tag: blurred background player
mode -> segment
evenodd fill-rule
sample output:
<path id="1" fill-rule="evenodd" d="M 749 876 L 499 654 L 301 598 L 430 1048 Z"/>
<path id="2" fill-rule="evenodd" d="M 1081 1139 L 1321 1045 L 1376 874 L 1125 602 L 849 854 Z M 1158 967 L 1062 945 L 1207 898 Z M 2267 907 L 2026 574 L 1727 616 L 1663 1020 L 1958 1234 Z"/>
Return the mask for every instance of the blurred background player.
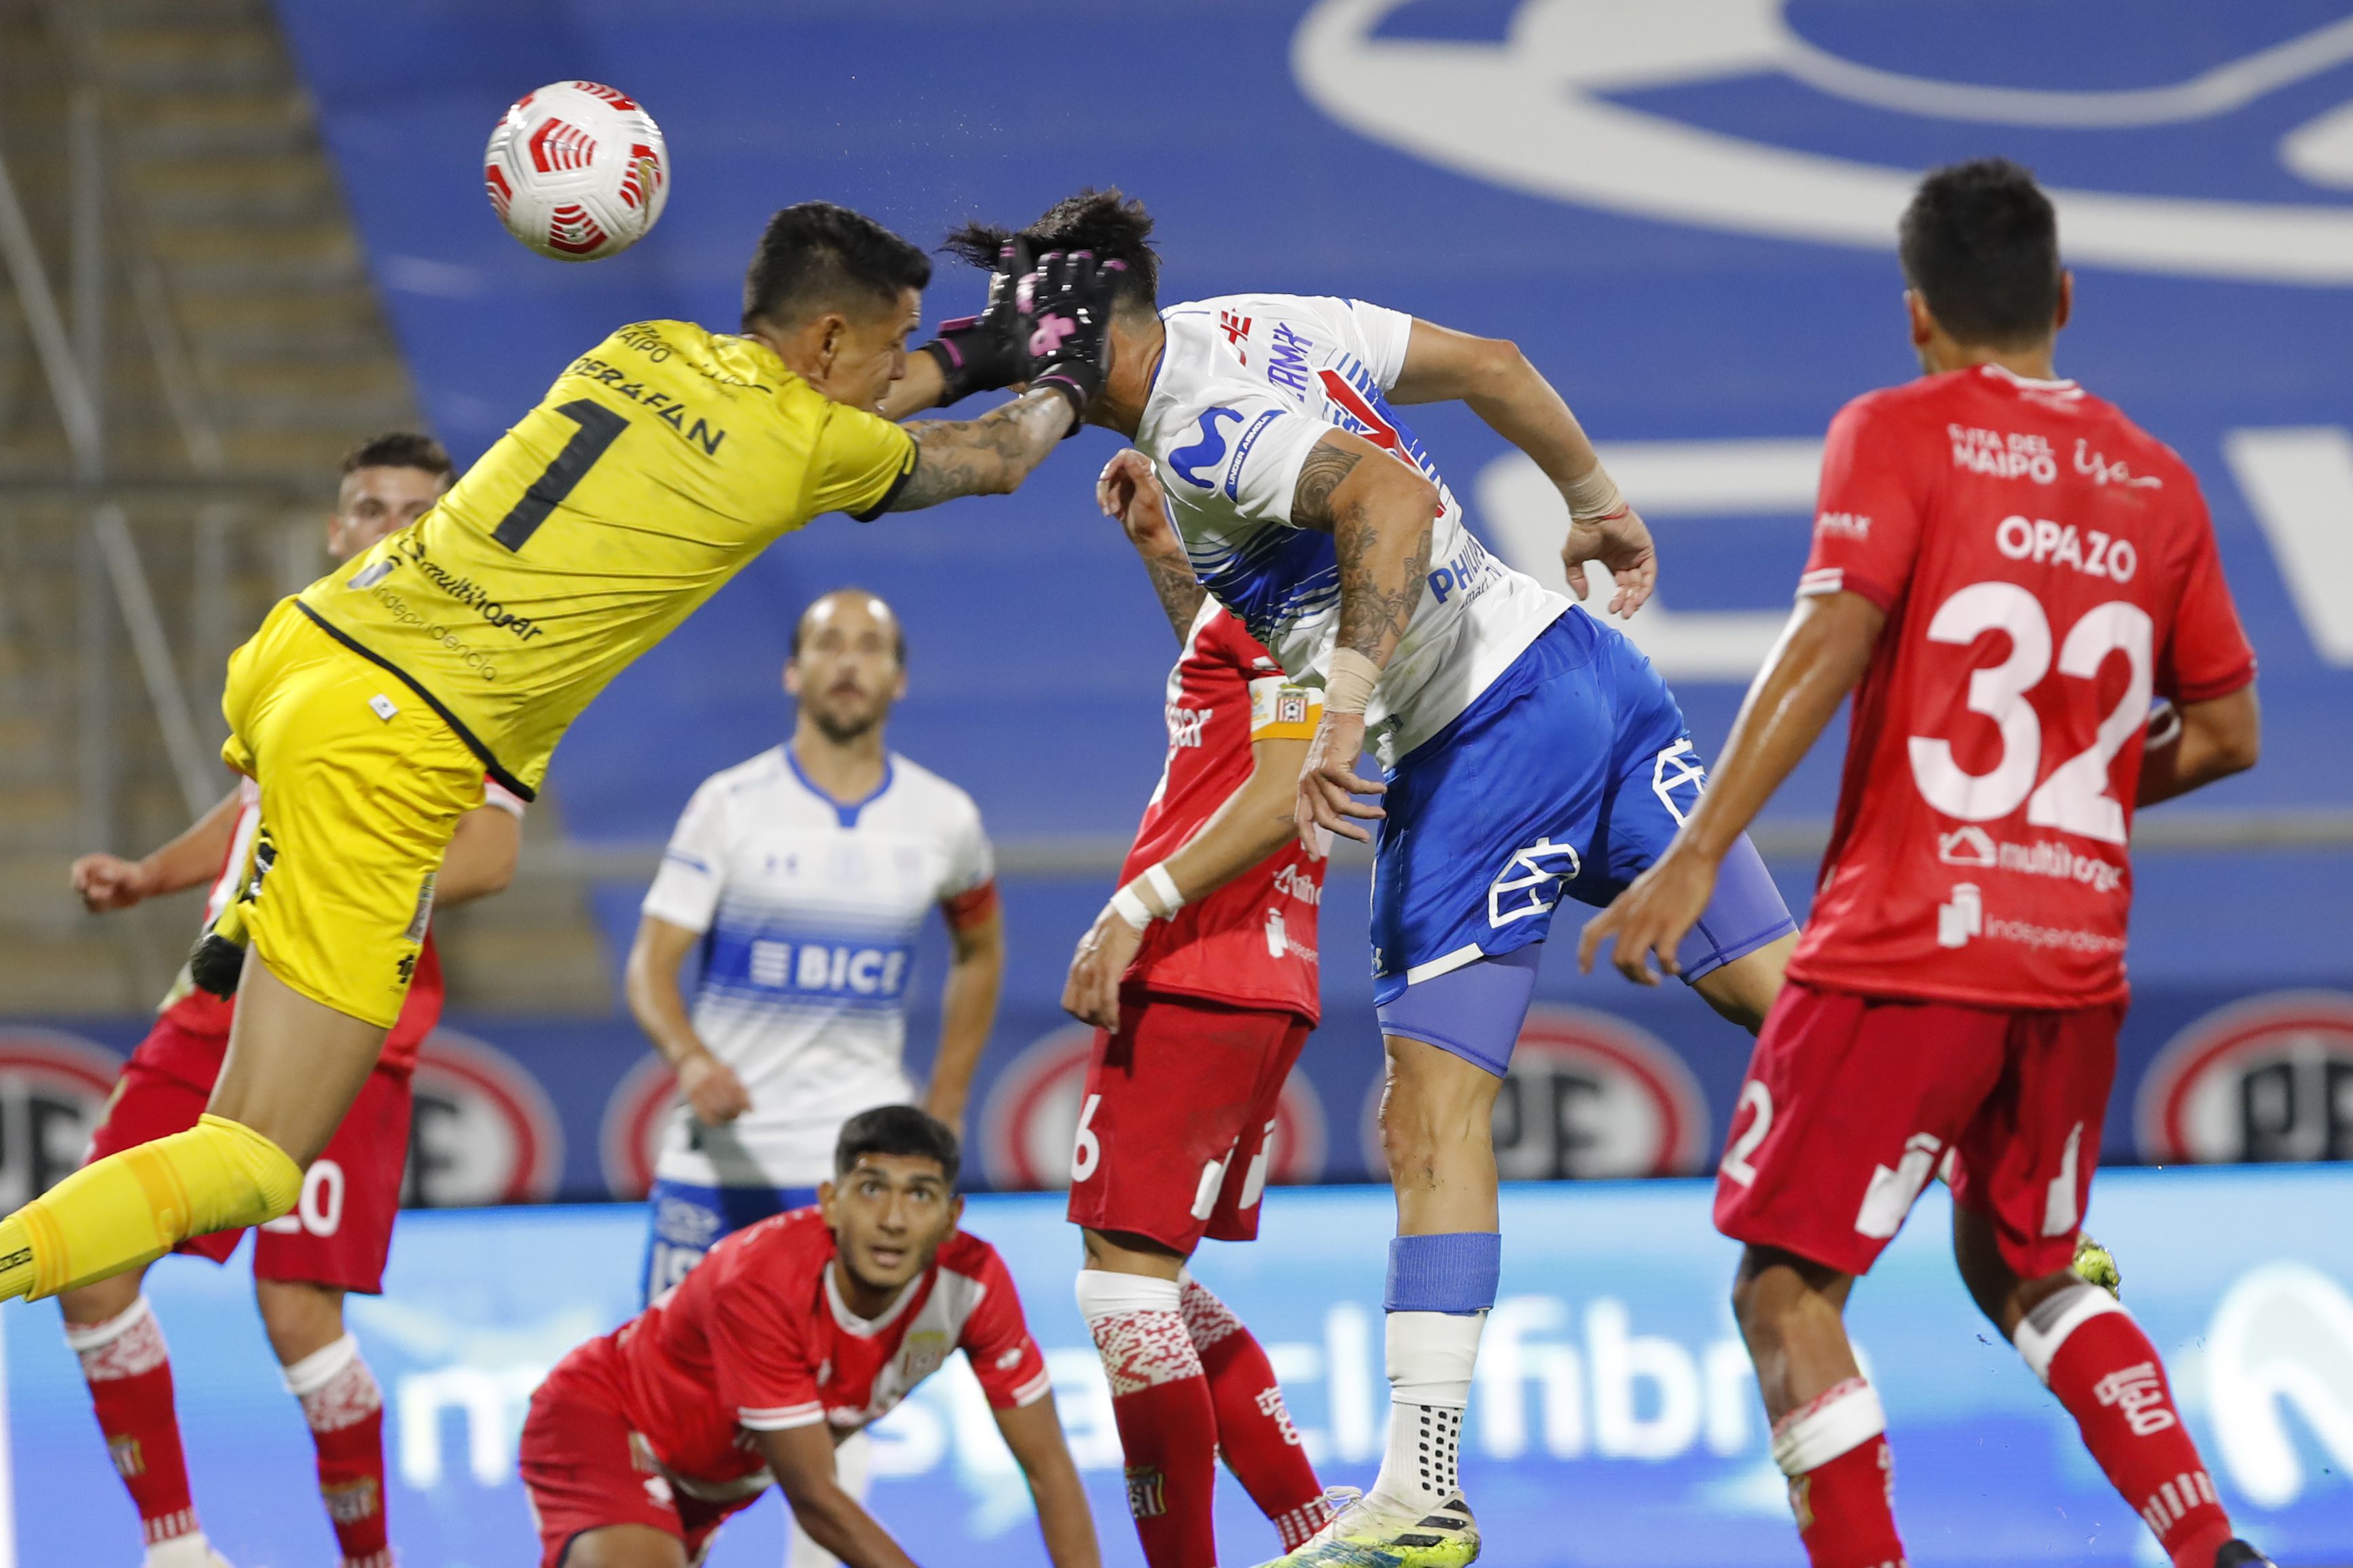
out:
<path id="1" fill-rule="evenodd" d="M 842 589 L 819 597 L 798 620 L 783 684 L 799 705 L 791 739 L 706 781 L 684 811 L 648 897 L 627 969 L 628 997 L 638 1020 L 677 1075 L 684 1101 L 671 1120 L 657 1161 L 644 1294 L 649 1301 L 683 1279 L 720 1237 L 772 1215 L 807 1205 L 831 1173 L 835 1137 L 851 1115 L 913 1097 L 902 1060 L 915 945 L 928 910 L 941 909 L 953 949 L 925 1109 L 955 1129 L 993 1020 L 1004 964 L 1002 930 L 990 851 L 976 807 L 961 789 L 886 748 L 886 720 L 906 685 L 904 630 L 885 602 L 860 589 Z M 839 1456 L 845 1486 L 862 1498 L 867 1444 L 853 1436 Z M 679 982 L 682 960 L 699 947 L 702 967 L 691 1018 Z M 829 1562 L 797 1539 L 796 1562 Z"/>
<path id="2" fill-rule="evenodd" d="M 1068 1214 L 1084 1231 L 1086 1259 L 1075 1289 L 1109 1377 L 1133 1516 L 1150 1568 L 1216 1568 L 1212 1497 L 1220 1453 L 1291 1551 L 1325 1523 L 1329 1511 L 1265 1352 L 1238 1317 L 1184 1267 L 1202 1238 L 1254 1239 L 1283 1087 L 1319 1014 L 1316 931 L 1325 860 L 1307 855 L 1292 822 L 1298 772 L 1320 712 L 1320 693 L 1291 682 L 1270 654 L 1195 581 L 1149 460 L 1133 448 L 1115 455 L 1099 479 L 1098 500 L 1142 554 L 1183 651 L 1166 688 L 1168 746 L 1163 773 L 1121 873 L 1122 885 L 1077 948 L 1062 1005 L 1097 1028 L 1082 1101 Z"/>
<path id="3" fill-rule="evenodd" d="M 460 817 L 483 801 L 483 773 L 529 799 L 565 728 L 608 680 L 776 540 L 829 510 L 868 516 L 1015 489 L 1071 428 L 1100 386 L 1106 351 L 1107 283 L 1089 258 L 1056 257 L 1016 299 L 959 329 L 993 345 L 981 383 L 1029 389 L 980 419 L 898 427 L 877 413 L 903 373 L 931 264 L 922 251 L 860 214 L 807 202 L 774 215 L 747 271 L 740 336 L 681 321 L 636 322 L 571 363 L 549 391 L 419 521 L 281 604 L 231 660 L 223 706 L 232 731 L 223 755 L 262 791 L 254 872 L 216 918 L 193 961 L 195 982 L 222 994 L 241 984 L 229 1057 L 197 1126 L 84 1167 L 0 1222 L 0 1295 L 51 1295 L 148 1262 L 187 1237 L 273 1219 L 294 1206 L 303 1177 L 366 1080 L 409 986 L 443 854 Z"/>
<path id="4" fill-rule="evenodd" d="M 1044 1357 L 1028 1331 L 1011 1276 L 992 1247 L 958 1230 L 958 1140 L 941 1121 L 903 1104 L 863 1111 L 843 1126 L 818 1207 L 768 1218 L 722 1241 L 683 1283 L 617 1331 L 570 1352 L 533 1395 L 522 1437 L 521 1468 L 543 1546 L 543 1568 L 683 1568 L 699 1561 L 723 1521 L 777 1484 L 801 1529 L 850 1568 L 911 1568 L 909 1557 L 836 1479 L 835 1444 L 885 1415 L 961 1349 L 1029 1485 L 1053 1568 L 1099 1568 L 1099 1550 L 1083 1491 L 1060 1426 Z"/>
<path id="5" fill-rule="evenodd" d="M 1479 1549 L 1453 1462 L 1485 1312 L 1494 1302 L 1501 1260 L 1492 1110 L 1529 1003 L 1542 940 L 1562 896 L 1604 904 L 1666 847 L 1705 779 L 1679 707 L 1650 663 L 1623 636 L 1488 553 L 1393 404 L 1461 400 L 1554 480 L 1569 511 L 1562 560 L 1580 595 L 1588 559 L 1613 574 L 1613 611 L 1638 609 L 1656 577 L 1652 542 L 1559 395 L 1510 342 L 1472 337 L 1358 300 L 1252 293 L 1155 308 L 1157 261 L 1142 205 L 1103 190 L 1068 197 L 1018 236 L 1038 251 L 1078 247 L 1125 265 L 1113 282 L 1110 373 L 1087 417 L 1130 437 L 1154 462 L 1194 573 L 1297 681 L 1323 689 L 1324 707 L 1300 779 L 1295 830 L 1316 854 L 1319 828 L 1368 840 L 1357 819 L 1381 819 L 1371 918 L 1376 992 L 1388 1052 L 1381 1133 L 1399 1205 L 1385 1301 L 1393 1419 L 1378 1479 L 1285 1563 L 1384 1563 L 1391 1568 L 1461 1568 Z M 1796 929 L 1761 860 L 1746 841 L 1683 958 L 1683 975 L 1715 1009 L 1753 1029 L 1771 1002 Z M 949 248 L 984 267 L 1015 237 L 976 224 L 950 236 Z M 1356 775 L 1368 740 L 1386 768 L 1387 785 Z M 1176 912 L 1148 881 L 1136 892 L 1155 917 Z M 1387 790 L 1388 811 L 1349 798 Z"/>
<path id="6" fill-rule="evenodd" d="M 2022 168 L 1989 159 L 1938 170 L 1923 181 L 1900 225 L 1910 333 L 1926 377 L 1850 402 L 1829 431 L 1813 542 L 1789 626 L 1752 689 L 1709 791 L 1669 853 L 1586 931 L 1582 958 L 1613 938 L 1619 969 L 1651 984 L 1706 904 L 1723 856 L 1853 690 L 1855 710 L 1836 823 L 1810 923 L 1756 1047 L 1717 1180 L 1717 1226 L 1747 1245 L 1734 1295 L 1808 1552 L 1816 1568 L 1870 1568 L 1901 1560 L 1881 1405 L 1844 1335 L 1841 1310 L 1942 1160 L 1953 1161 L 1954 1251 L 1973 1298 L 2075 1419 L 2089 1450 L 2178 1568 L 2224 1568 L 2266 1561 L 2237 1539 L 2173 1399 L 2157 1349 L 2115 1297 L 2069 1270 L 2098 1156 L 2125 1003 L 2131 813 L 2253 765 L 2260 743 L 2253 658 L 2232 603 L 2195 476 L 2172 451 L 2053 368 L 2054 341 L 2073 305 L 2051 204 Z M 2151 692 L 2168 700 L 2179 729 L 2149 743 Z"/>
<path id="7" fill-rule="evenodd" d="M 256 1299 L 268 1337 L 314 1436 L 319 1485 L 347 1568 L 388 1568 L 380 1391 L 342 1316 L 344 1292 L 379 1293 L 400 1198 L 411 1120 L 410 1076 L 422 1041 L 438 1021 L 444 995 L 438 959 L 428 931 L 421 948 L 417 973 L 373 1072 L 308 1175 L 297 1210 L 259 1228 L 253 1260 Z M 220 1564 L 197 1522 L 176 1418 L 172 1372 L 164 1335 L 142 1292 L 143 1268 L 62 1295 L 68 1342 L 79 1354 L 100 1428 L 142 1521 L 150 1568 Z M 91 1142 L 90 1158 L 133 1147 L 194 1125 L 222 1068 L 234 1005 L 194 987 L 184 972 L 120 1079 Z M 73 885 L 93 913 L 127 910 L 146 900 L 212 882 L 207 919 L 231 898 L 259 820 L 259 789 L 248 778 L 180 837 L 137 862 L 95 853 L 74 862 Z M 431 508 L 450 482 L 452 466 L 438 443 L 422 435 L 393 432 L 364 442 L 347 456 L 326 543 L 332 559 L 344 562 Z M 492 783 L 482 805 L 459 820 L 439 875 L 439 902 L 450 906 L 501 890 L 512 874 L 520 845 L 521 800 Z M 232 1229 L 189 1239 L 178 1250 L 224 1263 L 244 1233 Z"/>

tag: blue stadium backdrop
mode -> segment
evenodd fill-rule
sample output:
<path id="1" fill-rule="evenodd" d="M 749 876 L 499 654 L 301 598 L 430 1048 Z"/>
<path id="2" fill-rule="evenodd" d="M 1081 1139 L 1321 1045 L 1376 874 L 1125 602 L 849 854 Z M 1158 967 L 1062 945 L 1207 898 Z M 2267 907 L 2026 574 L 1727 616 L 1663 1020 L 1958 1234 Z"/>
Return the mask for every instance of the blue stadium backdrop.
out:
<path id="1" fill-rule="evenodd" d="M 1197 0 L 1182 5 L 765 0 L 279 0 L 376 281 L 434 426 L 463 461 L 479 454 L 569 360 L 621 321 L 672 314 L 730 325 L 750 240 L 773 207 L 820 195 L 860 207 L 920 240 L 968 216 L 1019 221 L 1081 184 L 1119 183 L 1160 216 L 1168 299 L 1252 288 L 1359 295 L 1521 345 L 1567 391 L 1662 539 L 1662 594 L 1630 628 L 1676 684 L 1704 748 L 1715 747 L 1780 618 L 1804 551 L 1819 433 L 1846 397 L 1909 376 L 1891 234 L 1916 170 L 1990 151 L 2029 162 L 2058 193 L 2080 299 L 2060 363 L 2175 445 L 2199 471 L 2263 669 L 2265 763 L 2167 816 L 2344 820 L 2353 734 L 2353 45 L 2344 0 Z M 658 843 L 699 779 L 775 742 L 788 721 L 773 677 L 800 605 L 845 581 L 885 593 L 911 628 L 913 684 L 893 742 L 971 790 L 1001 843 L 1035 848 L 1124 836 L 1157 772 L 1168 637 L 1132 559 L 1089 499 L 1112 437 L 1087 432 L 1020 494 L 862 526 L 836 516 L 782 543 L 611 689 L 557 753 L 553 791 L 574 837 L 606 847 Z M 1524 1349 L 1478 1419 L 1487 1508 L 1577 1504 L 1500 1531 L 1518 1562 L 1788 1560 L 1750 1412 L 1724 1363 L 1723 1255 L 1689 1189 L 1521 1194 L 1512 1262 Z M 2144 856 L 2132 962 L 2139 991 L 2104 1150 L 2110 1161 L 2328 1160 L 2353 1155 L 2353 852 L 2239 847 Z M 2133 1293 L 2182 1363 L 2239 1500 L 2269 1510 L 2296 1562 L 2353 1556 L 2353 1321 L 2338 1176 L 2116 1181 L 2094 1217 L 2127 1247 Z M 625 1213 L 420 1220 L 362 1331 L 401 1380 L 402 1528 L 416 1565 L 512 1560 L 522 1550 L 498 1420 L 553 1350 L 621 1310 L 637 1221 Z M 1865 1342 L 1904 1369 L 1905 1494 L 1926 1562 L 2127 1561 L 2115 1512 L 1998 1348 L 1989 1371 L 1929 1240 L 1914 1239 L 1867 1310 Z M 454 1205 L 634 1192 L 666 1089 L 623 1018 L 455 1020 L 428 1055 L 412 1182 L 418 1201 Z M 1499 1126 L 1513 1176 L 1630 1175 L 1712 1167 L 1746 1045 L 1686 995 L 1580 978 L 1554 952 Z M 501 234 L 480 191 L 480 149 L 496 116 L 526 88 L 573 76 L 615 81 L 649 106 L 669 134 L 676 181 L 663 226 L 628 256 L 583 268 L 543 261 Z M 1271 1245 L 1214 1265 L 1293 1346 L 1285 1368 L 1340 1472 L 1366 1452 L 1380 1204 L 1369 1195 L 1282 1194 Z M 1011 972 L 972 1126 L 984 1185 L 1052 1184 L 1066 1170 L 1079 1039 L 1053 1006 L 1064 962 L 1106 879 L 1009 877 Z M 1324 904 L 1326 1016 L 1286 1110 L 1281 1166 L 1292 1180 L 1364 1178 L 1375 1064 L 1360 869 L 1341 868 Z M 69 1166 L 137 1018 L 0 1024 L 0 1199 L 11 1205 Z M 294 1441 L 230 1276 L 165 1271 L 206 1476 L 254 1442 L 291 1463 Z M 943 1386 L 902 1424 L 894 1464 L 957 1480 L 967 1513 L 923 1512 L 911 1479 L 885 1484 L 885 1509 L 910 1528 L 996 1536 L 1019 1513 L 964 1397 Z M 1493 547 L 1550 580 L 1555 520 L 1524 463 L 1464 411 L 1439 407 L 1417 422 Z M 90 1480 L 96 1453 L 35 1313 L 9 1319 L 19 1492 Z M 1050 1203 L 976 1210 L 1016 1256 L 1101 1463 Z M 1829 753 L 1806 766 L 1769 820 L 1784 832 L 1827 817 L 1836 774 Z M 1989 1465 L 2049 1504 L 1974 1512 Z M 596 914 L 617 952 L 641 889 L 600 886 Z M 944 267 L 928 315 L 968 310 L 975 279 Z M 224 1500 L 231 1545 L 281 1526 Z M 1801 910 L 1812 866 L 1790 857 L 1773 869 Z M 916 986 L 929 1009 L 943 966 L 934 931 Z"/>

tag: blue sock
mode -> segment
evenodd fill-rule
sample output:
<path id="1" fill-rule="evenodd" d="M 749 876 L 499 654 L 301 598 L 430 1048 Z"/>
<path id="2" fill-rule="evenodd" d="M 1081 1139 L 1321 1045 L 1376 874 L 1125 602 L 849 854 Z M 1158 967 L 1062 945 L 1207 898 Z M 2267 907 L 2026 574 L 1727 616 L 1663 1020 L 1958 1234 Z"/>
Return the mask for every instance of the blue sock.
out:
<path id="1" fill-rule="evenodd" d="M 1492 1308 L 1497 1299 L 1500 1279 L 1501 1238 L 1498 1233 L 1483 1231 L 1397 1237 L 1390 1245 L 1384 1303 L 1386 1311 L 1430 1311 L 1461 1315 L 1479 1313 Z"/>

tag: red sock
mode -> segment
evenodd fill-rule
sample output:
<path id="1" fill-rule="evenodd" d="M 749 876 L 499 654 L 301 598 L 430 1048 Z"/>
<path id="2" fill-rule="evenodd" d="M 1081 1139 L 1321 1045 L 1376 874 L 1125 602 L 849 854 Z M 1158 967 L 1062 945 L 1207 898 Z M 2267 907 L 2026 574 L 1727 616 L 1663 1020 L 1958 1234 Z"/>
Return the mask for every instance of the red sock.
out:
<path id="1" fill-rule="evenodd" d="M 1123 1447 L 1130 1507 L 1148 1568 L 1216 1568 L 1213 1515 L 1218 1424 L 1208 1379 L 1177 1309 L 1178 1287 L 1171 1280 L 1085 1269 L 1079 1277 L 1078 1296 L 1109 1378 L 1115 1422 Z"/>
<path id="2" fill-rule="evenodd" d="M 197 1531 L 176 1415 L 167 1346 L 145 1296 L 111 1321 L 86 1327 L 67 1326 L 67 1344 L 77 1352 L 110 1453 L 139 1513 L 149 1546 Z"/>
<path id="3" fill-rule="evenodd" d="M 284 1370 L 287 1386 L 299 1399 L 315 1442 L 320 1492 L 341 1549 L 344 1568 L 393 1568 L 384 1503 L 383 1405 L 381 1390 L 359 1352 L 356 1339 L 348 1335 Z"/>
<path id="4" fill-rule="evenodd" d="M 1776 1425 L 1771 1447 L 1777 1463 L 1789 1478 L 1790 1501 L 1812 1568 L 1904 1568 L 1905 1559 L 1892 1513 L 1892 1455 L 1883 1435 L 1883 1415 L 1876 1394 L 1866 1381 L 1859 1377 L 1844 1381 Z"/>
<path id="5" fill-rule="evenodd" d="M 2016 1340 L 2022 1354 L 2077 1422 L 2086 1447 L 2121 1495 L 2154 1531 L 2177 1568 L 2212 1568 L 2214 1553 L 2233 1534 L 2209 1473 L 2179 1417 L 2157 1350 L 2129 1314 L 2104 1291 L 2089 1285 L 2064 1291 L 2041 1306 L 2021 1324 Z"/>
<path id="6" fill-rule="evenodd" d="M 1330 1510 L 1263 1349 L 1243 1323 L 1219 1299 L 1187 1274 L 1181 1280 L 1181 1315 L 1208 1379 L 1215 1412 L 1218 1443 L 1227 1464 L 1265 1515 L 1277 1526 L 1285 1553 L 1298 1548 L 1330 1519 Z"/>

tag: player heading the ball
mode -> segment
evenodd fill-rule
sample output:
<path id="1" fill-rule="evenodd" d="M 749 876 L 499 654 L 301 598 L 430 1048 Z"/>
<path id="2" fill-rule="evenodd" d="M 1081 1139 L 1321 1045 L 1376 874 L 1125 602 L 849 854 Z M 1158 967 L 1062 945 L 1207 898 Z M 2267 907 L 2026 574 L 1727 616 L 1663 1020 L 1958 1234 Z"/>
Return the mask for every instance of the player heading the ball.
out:
<path id="1" fill-rule="evenodd" d="M 2125 1006 L 2132 813 L 2253 765 L 2259 744 L 2254 658 L 2233 607 L 2195 475 L 2176 454 L 2053 367 L 2055 339 L 2073 306 L 2052 205 L 2023 168 L 1986 159 L 1934 171 L 1918 187 L 1899 228 L 1910 337 L 1926 374 L 1849 402 L 1830 426 L 1812 544 L 1788 626 L 1751 689 L 1710 789 L 1667 854 L 1585 931 L 1582 961 L 1613 939 L 1616 967 L 1646 984 L 1706 907 L 1725 850 L 1813 744 L 1850 690 L 1855 702 L 1839 806 L 1810 920 L 1753 1054 L 1715 1184 L 1717 1228 L 1746 1244 L 1734 1295 L 1808 1554 L 1815 1568 L 1870 1568 L 1901 1561 L 1882 1405 L 1842 1331 L 1841 1310 L 1938 1167 L 1950 1161 L 1956 1260 L 1971 1296 L 2076 1421 L 2088 1449 L 2177 1568 L 2236 1568 L 2266 1561 L 2233 1533 L 2149 1340 L 2117 1300 L 2071 1269 L 2096 1165 Z M 2179 730 L 2149 735 L 2153 692 L 2178 710 Z"/>
<path id="2" fill-rule="evenodd" d="M 700 1562 L 722 1522 L 776 1484 L 800 1529 L 849 1568 L 913 1568 L 908 1555 L 836 1480 L 835 1446 L 892 1411 L 955 1350 L 962 1351 L 1029 1485 L 1053 1568 L 1097 1568 L 1100 1555 L 1087 1501 L 1060 1426 L 1044 1357 L 1028 1331 L 1012 1279 L 994 1247 L 958 1230 L 958 1141 L 943 1123 L 909 1105 L 868 1110 L 843 1126 L 817 1206 L 776 1215 L 723 1238 L 681 1284 L 618 1330 L 571 1351 L 533 1394 L 521 1440 L 521 1468 L 543 1545 L 543 1568 L 679 1568 Z"/>
<path id="3" fill-rule="evenodd" d="M 1535 462 L 1563 497 L 1564 570 L 1581 595 L 1589 560 L 1613 574 L 1612 608 L 1629 614 L 1648 597 L 1656 571 L 1651 541 L 1559 394 L 1511 342 L 1472 336 L 1360 300 L 1268 293 L 1237 294 L 1157 308 L 1150 216 L 1114 189 L 1070 196 L 1018 234 L 974 226 L 951 237 L 951 247 L 980 263 L 1011 247 L 1080 248 L 1126 263 L 1112 295 L 1110 372 L 1086 416 L 1129 437 L 1153 466 L 1195 576 L 1293 680 L 1324 695 L 1293 805 L 1294 832 L 1317 855 L 1326 830 L 1364 841 L 1377 820 L 1371 954 L 1389 1071 L 1381 1131 L 1399 1203 L 1386 1302 L 1393 1406 L 1388 1444 L 1375 1486 L 1283 1563 L 1461 1568 L 1479 1549 L 1453 1462 L 1484 1316 L 1496 1299 L 1501 1253 L 1491 1113 L 1532 994 L 1537 953 L 1563 898 L 1604 904 L 1666 847 L 1705 777 L 1673 695 L 1624 635 L 1484 551 L 1428 451 L 1395 405 L 1458 400 Z M 1709 1004 L 1752 1028 L 1772 1001 L 1796 928 L 1760 860 L 1744 842 L 1740 860 L 1684 953 L 1684 975 Z M 1147 915 L 1165 919 L 1188 893 L 1148 881 Z M 1384 783 L 1356 775 L 1367 742 L 1384 764 Z"/>
<path id="4" fill-rule="evenodd" d="M 566 726 L 607 682 L 773 542 L 830 510 L 863 518 L 1017 488 L 1092 403 L 1103 375 L 1109 275 L 1086 258 L 1058 257 L 962 331 L 967 376 L 977 390 L 1027 379 L 1030 390 L 978 419 L 900 427 L 885 417 L 932 269 L 923 251 L 865 216 L 827 203 L 805 203 L 773 216 L 748 268 L 740 334 L 670 320 L 628 325 L 581 356 L 430 512 L 279 606 L 229 663 L 226 760 L 261 786 L 261 817 L 247 874 L 196 953 L 197 983 L 224 993 L 244 970 L 230 1051 L 206 1114 L 195 1128 L 94 1163 L 0 1223 L 0 1295 L 49 1295 L 151 1260 L 189 1236 L 273 1219 L 294 1205 L 301 1180 L 371 1070 L 417 963 L 439 863 L 459 818 L 483 801 L 484 774 L 529 799 Z"/>

